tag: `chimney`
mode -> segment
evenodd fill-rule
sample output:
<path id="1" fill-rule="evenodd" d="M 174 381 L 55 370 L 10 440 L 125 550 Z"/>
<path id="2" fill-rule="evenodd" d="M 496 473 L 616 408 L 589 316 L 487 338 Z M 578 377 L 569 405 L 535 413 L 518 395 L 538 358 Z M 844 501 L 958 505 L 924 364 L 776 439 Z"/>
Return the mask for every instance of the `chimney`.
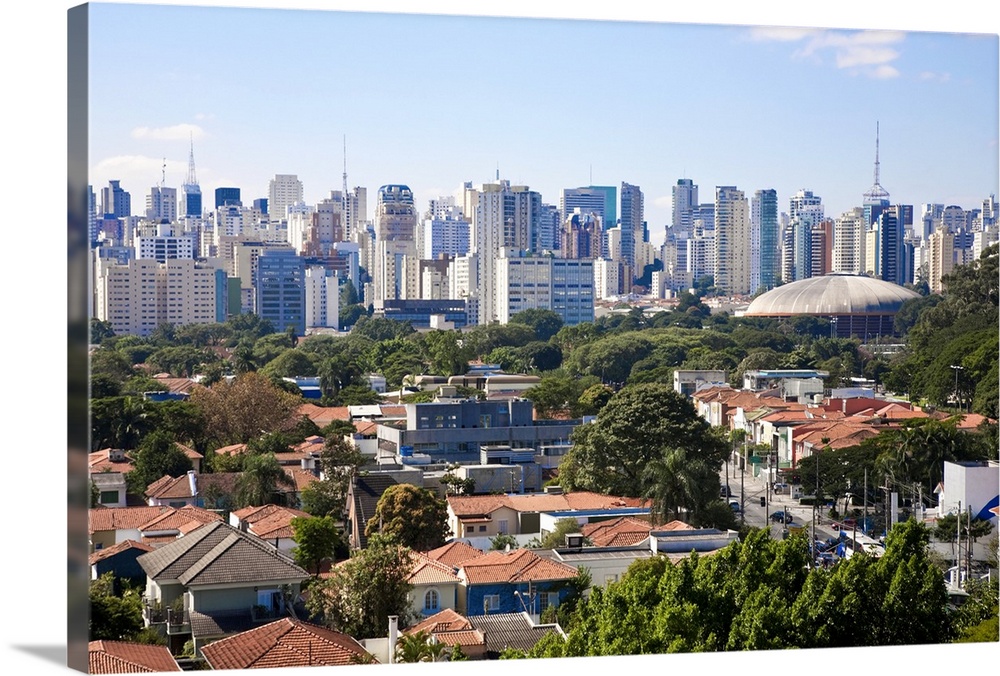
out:
<path id="1" fill-rule="evenodd" d="M 190 491 L 191 497 L 197 496 L 197 490 L 196 475 L 193 469 L 187 472 Z"/>
<path id="2" fill-rule="evenodd" d="M 388 647 L 388 660 L 390 664 L 395 663 L 395 651 L 398 638 L 398 616 L 392 614 L 389 618 Z"/>

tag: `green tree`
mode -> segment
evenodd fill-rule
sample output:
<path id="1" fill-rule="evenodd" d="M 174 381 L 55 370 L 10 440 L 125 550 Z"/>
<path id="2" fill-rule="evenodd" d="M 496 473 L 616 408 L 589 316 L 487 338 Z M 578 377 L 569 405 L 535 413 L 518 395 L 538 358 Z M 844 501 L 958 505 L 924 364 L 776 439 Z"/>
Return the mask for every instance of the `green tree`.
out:
<path id="1" fill-rule="evenodd" d="M 570 534 L 578 534 L 580 531 L 580 526 L 575 518 L 568 517 L 556 520 L 552 531 L 545 534 L 541 539 L 539 548 L 546 549 L 560 548 L 566 546 L 566 536 Z M 588 538 L 583 538 L 582 541 L 585 546 L 589 546 L 593 544 Z"/>
<path id="2" fill-rule="evenodd" d="M 344 487 L 335 481 L 327 480 L 319 480 L 309 483 L 301 492 L 301 509 L 315 517 L 335 517 L 339 519 L 343 512 L 345 498 Z"/>
<path id="3" fill-rule="evenodd" d="M 297 544 L 292 550 L 292 554 L 297 564 L 307 570 L 312 570 L 315 575 L 319 574 L 323 561 L 332 560 L 338 547 L 341 543 L 341 534 L 334 520 L 329 516 L 317 517 L 295 517 L 290 521 L 293 532 L 293 541 Z"/>
<path id="4" fill-rule="evenodd" d="M 398 616 L 401 627 L 408 624 L 410 614 L 408 597 L 413 587 L 408 581 L 412 568 L 411 550 L 391 536 L 376 534 L 370 537 L 367 548 L 353 552 L 351 558 L 333 567 L 329 578 L 312 583 L 306 606 L 312 620 L 358 639 L 384 637 L 390 615 Z"/>
<path id="5" fill-rule="evenodd" d="M 262 506 L 266 504 L 275 504 L 281 501 L 279 493 L 281 487 L 294 488 L 295 482 L 279 463 L 273 453 L 245 453 L 243 460 L 243 469 L 236 481 L 234 500 L 237 509 L 249 506 Z"/>
<path id="6" fill-rule="evenodd" d="M 396 537 L 401 544 L 417 551 L 427 551 L 442 546 L 449 534 L 447 503 L 437 498 L 432 491 L 409 484 L 395 484 L 387 489 L 378 500 L 373 517 L 369 519 L 366 528 L 366 535 L 370 536 L 376 533 L 388 534 Z"/>
<path id="7" fill-rule="evenodd" d="M 157 430 L 146 437 L 132 456 L 133 469 L 125 475 L 129 492 L 135 495 L 142 496 L 149 485 L 165 476 L 180 477 L 193 468 L 192 460 L 176 445 L 171 435 Z"/>
<path id="8" fill-rule="evenodd" d="M 710 425 L 698 417 L 690 402 L 665 384 L 650 383 L 627 386 L 615 394 L 603 408 L 594 423 L 579 426 L 572 432 L 573 446 L 560 464 L 560 480 L 564 488 L 590 490 L 607 494 L 638 497 L 648 495 L 653 477 L 645 469 L 652 461 L 665 459 L 668 449 L 684 448 L 691 460 L 700 459 L 717 474 L 728 451 L 727 445 L 711 432 Z M 714 489 L 718 492 L 718 479 L 716 475 Z"/>
<path id="9" fill-rule="evenodd" d="M 89 640 L 105 640 L 128 641 L 134 639 L 143 628 L 142 602 L 138 592 L 130 588 L 122 590 L 117 588 L 118 584 L 113 573 L 109 572 L 90 582 L 89 595 L 90 608 L 89 619 Z"/>
<path id="10" fill-rule="evenodd" d="M 491 549 L 501 551 L 505 550 L 509 547 L 511 550 L 516 549 L 519 547 L 517 540 L 515 536 L 507 533 L 501 533 L 491 538 L 490 537 Z"/>
<path id="11" fill-rule="evenodd" d="M 537 341 L 548 341 L 557 334 L 564 324 L 562 317 L 554 311 L 540 308 L 530 308 L 516 313 L 510 317 L 509 323 L 528 325 L 533 330 Z"/>

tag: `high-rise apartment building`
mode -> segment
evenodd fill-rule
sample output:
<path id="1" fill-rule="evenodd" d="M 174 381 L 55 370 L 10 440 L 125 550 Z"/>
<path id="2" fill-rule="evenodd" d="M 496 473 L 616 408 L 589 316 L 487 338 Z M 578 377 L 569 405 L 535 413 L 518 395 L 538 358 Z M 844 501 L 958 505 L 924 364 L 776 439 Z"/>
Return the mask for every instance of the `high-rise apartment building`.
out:
<path id="1" fill-rule="evenodd" d="M 505 325 L 512 316 L 524 310 L 538 308 L 551 310 L 560 315 L 566 325 L 573 325 L 594 320 L 594 280 L 593 261 L 558 258 L 551 256 L 533 256 L 529 253 L 511 248 L 505 248 L 500 251 L 495 270 L 494 286 L 497 291 L 496 308 L 496 320 Z"/>
<path id="2" fill-rule="evenodd" d="M 417 263 L 419 256 L 416 243 L 417 215 L 412 192 L 407 185 L 392 184 L 379 187 L 375 223 L 375 250 L 372 262 L 374 268 L 372 272 L 375 300 L 419 298 L 419 269 Z"/>
<path id="3" fill-rule="evenodd" d="M 733 186 L 716 186 L 715 215 L 715 249 L 714 282 L 717 289 L 723 293 L 733 295 L 750 294 L 750 223 L 749 204 L 742 191 Z"/>
<path id="4" fill-rule="evenodd" d="M 150 189 L 150 193 L 146 196 L 146 209 L 145 214 L 146 218 L 156 223 L 163 222 L 172 222 L 177 220 L 177 190 L 174 188 L 170 188 L 159 186 L 155 186 Z"/>
<path id="5" fill-rule="evenodd" d="M 582 213 L 578 208 L 569 217 L 563 227 L 561 237 L 560 253 L 563 257 L 573 259 L 596 259 L 603 256 L 603 229 L 600 217 L 593 213 Z"/>
<path id="6" fill-rule="evenodd" d="M 286 218 L 288 208 L 298 202 L 303 202 L 303 185 L 296 175 L 290 174 L 277 174 L 269 181 L 269 191 L 266 212 L 272 217 L 278 220 Z"/>
<path id="7" fill-rule="evenodd" d="M 423 231 L 421 257 L 425 259 L 438 259 L 443 253 L 452 256 L 463 256 L 470 251 L 471 223 L 463 214 L 460 208 L 453 204 L 435 213 L 424 220 L 421 227 Z"/>
<path id="8" fill-rule="evenodd" d="M 119 180 L 110 180 L 108 187 L 102 188 L 101 195 L 101 215 L 106 217 L 110 215 L 116 218 L 128 217 L 132 215 L 131 206 L 130 193 L 121 188 Z"/>
<path id="9" fill-rule="evenodd" d="M 304 271 L 305 315 L 305 327 L 310 328 L 328 328 L 339 329 L 339 279 L 335 272 L 321 265 L 307 265 Z"/>
<path id="10" fill-rule="evenodd" d="M 834 221 L 832 268 L 834 272 L 854 274 L 862 274 L 864 270 L 866 235 L 866 229 L 864 211 L 862 207 L 857 207 L 844 213 Z"/>
<path id="11" fill-rule="evenodd" d="M 511 186 L 508 180 L 499 180 L 495 183 L 483 184 L 480 189 L 473 189 L 471 183 L 466 183 L 463 198 L 463 210 L 466 215 L 472 215 L 472 248 L 478 257 L 479 299 L 478 318 L 480 323 L 487 324 L 498 319 L 496 312 L 496 295 L 498 291 L 494 286 L 496 261 L 502 249 L 509 248 L 519 251 L 529 251 L 537 230 L 537 218 L 541 208 L 541 195 L 525 186 Z"/>
<path id="12" fill-rule="evenodd" d="M 941 279 L 953 271 L 955 255 L 954 246 L 955 234 L 943 229 L 932 233 L 928 239 L 927 246 L 927 279 L 930 290 L 934 293 L 941 293 L 945 290 Z"/>
<path id="13" fill-rule="evenodd" d="M 683 233 L 690 233 L 693 225 L 694 213 L 698 205 L 698 186 L 694 184 L 692 179 L 679 179 L 672 189 L 672 220 L 671 229 L 678 237 Z"/>

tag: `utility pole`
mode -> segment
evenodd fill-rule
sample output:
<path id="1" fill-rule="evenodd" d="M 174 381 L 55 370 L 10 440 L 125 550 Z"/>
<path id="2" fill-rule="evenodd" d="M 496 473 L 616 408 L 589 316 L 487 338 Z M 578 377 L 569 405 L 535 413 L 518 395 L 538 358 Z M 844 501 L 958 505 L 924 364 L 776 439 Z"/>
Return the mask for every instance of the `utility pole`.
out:
<path id="1" fill-rule="evenodd" d="M 955 587 L 961 587 L 961 561 L 962 557 L 961 552 L 961 518 L 962 514 L 961 501 L 959 501 L 958 504 L 956 532 L 956 576 L 954 582 Z"/>
<path id="2" fill-rule="evenodd" d="M 865 535 L 868 535 L 867 522 L 867 468 L 865 468 L 864 473 L 864 501 L 863 516 L 864 520 L 862 530 Z"/>

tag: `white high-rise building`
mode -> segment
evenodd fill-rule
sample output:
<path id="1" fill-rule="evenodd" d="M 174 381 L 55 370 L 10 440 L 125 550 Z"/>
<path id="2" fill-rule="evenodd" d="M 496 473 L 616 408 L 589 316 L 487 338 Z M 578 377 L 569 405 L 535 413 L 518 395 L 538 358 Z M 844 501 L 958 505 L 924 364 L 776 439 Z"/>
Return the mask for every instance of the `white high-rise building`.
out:
<path id="1" fill-rule="evenodd" d="M 467 314 L 467 325 L 473 326 L 478 324 L 479 306 L 478 292 L 479 292 L 478 268 L 479 258 L 474 252 L 463 256 L 457 256 L 449 262 L 448 279 L 449 285 L 448 298 L 466 300 Z"/>
<path id="2" fill-rule="evenodd" d="M 171 222 L 177 220 L 177 190 L 172 188 L 153 186 L 146 198 L 146 218 L 156 223 L 164 221 Z"/>
<path id="3" fill-rule="evenodd" d="M 333 271 L 322 266 L 306 266 L 304 278 L 305 302 L 305 327 L 310 328 L 330 328 L 339 329 L 339 278 Z"/>
<path id="4" fill-rule="evenodd" d="M 429 216 L 423 222 L 421 229 L 423 247 L 420 251 L 423 259 L 436 259 L 442 254 L 447 254 L 451 256 L 461 256 L 467 254 L 470 250 L 471 223 L 462 213 L 461 208 L 451 205 Z"/>
<path id="5" fill-rule="evenodd" d="M 750 265 L 750 243 L 751 239 L 749 209 L 749 204 L 743 192 L 734 186 L 718 186 L 716 190 L 715 213 L 715 254 L 714 281 L 716 288 L 723 293 L 732 295 L 749 294 L 751 282 Z"/>
<path id="6" fill-rule="evenodd" d="M 671 229 L 674 234 L 678 236 L 691 233 L 693 227 L 694 213 L 698 206 L 698 186 L 690 179 L 679 179 L 672 189 L 672 220 Z"/>
<path id="7" fill-rule="evenodd" d="M 477 190 L 472 188 L 471 183 L 466 183 L 463 202 L 464 214 L 472 214 L 472 249 L 479 258 L 479 322 L 487 324 L 498 319 L 496 304 L 497 289 L 493 285 L 496 261 L 502 249 L 511 248 L 520 251 L 530 250 L 535 237 L 537 219 L 541 206 L 541 195 L 525 186 L 511 186 L 507 179 L 496 183 L 484 184 Z"/>
<path id="8" fill-rule="evenodd" d="M 864 211 L 863 207 L 855 207 L 834 220 L 834 238 L 832 261 L 832 268 L 834 272 L 854 274 L 862 274 L 864 270 L 866 237 L 866 232 Z"/>
<path id="9" fill-rule="evenodd" d="M 273 219 L 280 220 L 287 218 L 287 209 L 292 205 L 303 200 L 303 184 L 295 174 L 277 174 L 269 181 L 268 206 L 268 214 Z"/>
<path id="10" fill-rule="evenodd" d="M 213 266 L 200 263 L 190 259 L 168 259 L 162 263 L 149 259 L 133 259 L 122 265 L 110 260 L 97 257 L 94 267 L 94 308 L 96 318 L 110 323 L 115 334 L 147 336 L 162 324 L 167 323 L 177 326 L 199 323 L 218 323 L 225 320 L 225 272 Z"/>
<path id="11" fill-rule="evenodd" d="M 928 285 L 932 293 L 942 293 L 944 289 L 942 278 L 952 272 L 954 268 L 955 256 L 954 244 L 955 240 L 955 234 L 945 229 L 940 229 L 932 233 L 928 239 L 927 252 L 927 265 Z"/>

